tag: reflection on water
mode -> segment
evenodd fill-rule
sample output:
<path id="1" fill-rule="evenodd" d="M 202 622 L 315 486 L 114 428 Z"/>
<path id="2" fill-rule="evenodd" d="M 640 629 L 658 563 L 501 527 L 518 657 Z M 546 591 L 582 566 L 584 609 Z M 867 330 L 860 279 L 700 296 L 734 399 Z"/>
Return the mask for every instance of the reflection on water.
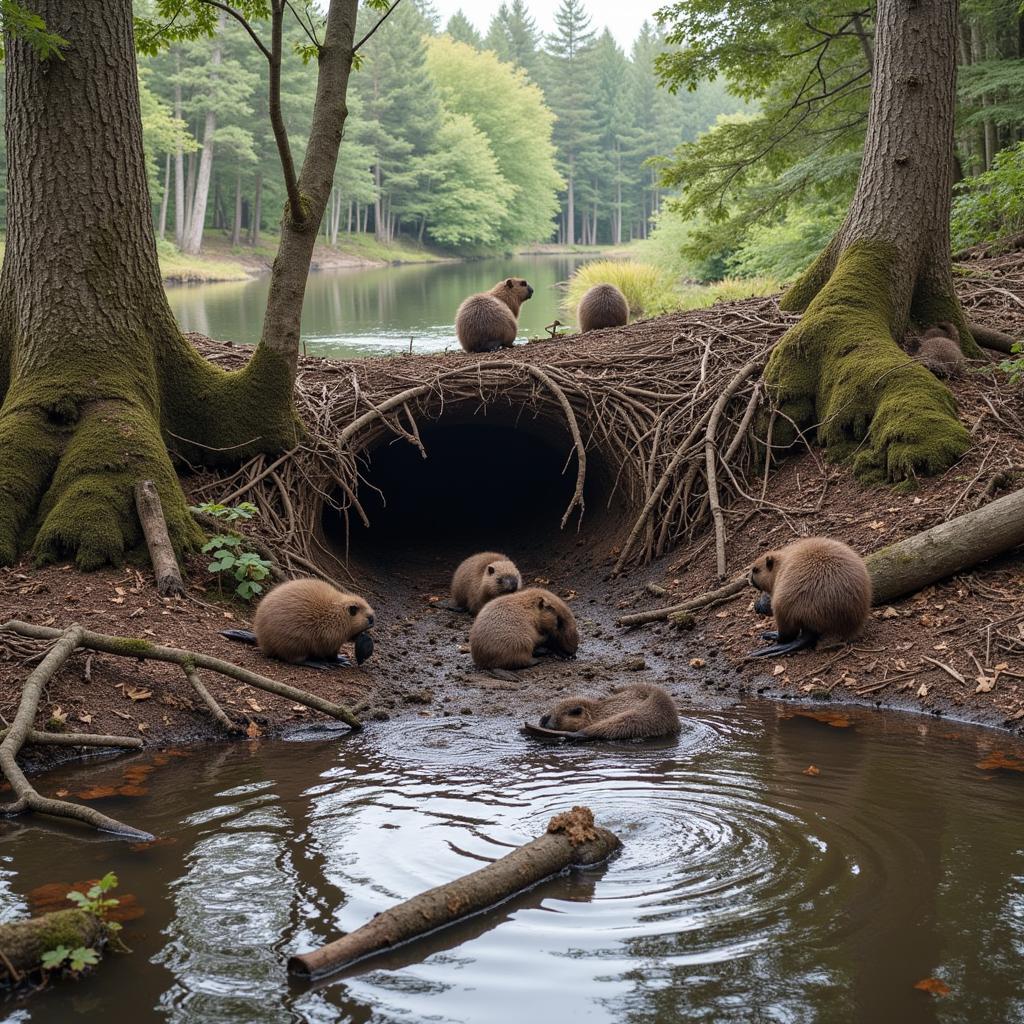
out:
<path id="1" fill-rule="evenodd" d="M 458 305 L 469 294 L 489 289 L 506 276 L 526 277 L 535 288 L 535 295 L 523 305 L 520 315 L 520 341 L 533 336 L 546 336 L 544 326 L 556 319 L 567 320 L 559 308 L 562 293 L 559 284 L 566 281 L 581 262 L 594 257 L 542 256 L 515 256 L 503 259 L 311 272 L 307 283 L 302 321 L 302 336 L 309 355 L 350 358 L 408 351 L 412 336 L 414 352 L 442 351 L 448 347 L 459 348 L 454 332 L 454 318 Z M 184 331 L 198 331 L 218 340 L 254 345 L 259 340 L 269 284 L 268 275 L 247 282 L 167 287 L 170 304 Z"/>
<path id="2" fill-rule="evenodd" d="M 267 742 L 197 750 L 150 773 L 148 795 L 99 801 L 120 816 L 173 841 L 135 848 L 106 838 L 84 842 L 67 831 L 34 823 L 5 825 L 0 920 L 24 908 L 26 892 L 46 883 L 95 876 L 113 867 L 147 912 L 124 926 L 131 956 L 110 958 L 94 977 L 27 1001 L 21 1019 L 56 1023 L 77 1012 L 133 1021 L 449 1021 L 814 1022 L 1024 1022 L 1020 967 L 1024 946 L 1024 777 L 977 770 L 986 735 L 936 736 L 937 727 L 859 716 L 845 729 L 760 706 L 686 720 L 678 743 L 557 746 L 526 740 L 509 720 L 423 719 L 299 742 Z M 583 802 L 624 840 L 622 853 L 602 868 L 558 878 L 485 914 L 369 963 L 368 969 L 306 987 L 285 978 L 286 957 L 358 926 L 381 909 L 496 858 L 541 831 L 551 814 Z M 50 773 L 41 789 L 82 787 L 81 768 Z M 934 975 L 952 987 L 945 1000 L 914 989 L 914 983 Z M 119 778 L 122 768 L 113 765 L 91 771 Z"/>

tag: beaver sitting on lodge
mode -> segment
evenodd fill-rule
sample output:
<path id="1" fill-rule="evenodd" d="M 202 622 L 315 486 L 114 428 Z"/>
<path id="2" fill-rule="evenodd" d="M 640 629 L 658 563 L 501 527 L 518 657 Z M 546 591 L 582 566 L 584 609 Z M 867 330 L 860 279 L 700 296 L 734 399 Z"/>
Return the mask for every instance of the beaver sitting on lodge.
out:
<path id="1" fill-rule="evenodd" d="M 474 294 L 463 301 L 457 310 L 455 324 L 457 338 L 466 352 L 491 352 L 503 347 L 512 347 L 518 334 L 518 316 L 522 303 L 531 298 L 534 290 L 525 279 L 510 277 L 494 286 L 489 292 Z"/>
<path id="2" fill-rule="evenodd" d="M 571 697 L 559 701 L 551 711 L 540 718 L 541 728 L 564 732 L 570 738 L 621 739 L 645 739 L 677 734 L 680 730 L 679 716 L 671 697 L 663 688 L 649 684 L 635 684 L 599 698 Z"/>
<path id="3" fill-rule="evenodd" d="M 575 617 L 567 604 L 551 592 L 540 588 L 528 588 L 512 593 L 496 597 L 481 608 L 470 631 L 469 640 L 472 659 L 477 666 L 500 678 L 515 679 L 510 671 L 538 665 L 537 654 L 552 653 L 567 658 L 575 657 L 578 646 L 578 632 Z"/>
<path id="4" fill-rule="evenodd" d="M 629 317 L 629 306 L 625 296 L 619 288 L 611 284 L 600 284 L 592 287 L 585 292 L 579 303 L 577 310 L 577 319 L 580 332 L 583 333 L 599 329 L 626 325 Z"/>
<path id="5" fill-rule="evenodd" d="M 484 605 L 497 596 L 517 591 L 522 584 L 521 575 L 514 562 L 503 554 L 489 551 L 472 555 L 461 562 L 454 573 L 451 586 L 451 600 L 448 606 L 454 610 L 465 610 L 475 615 Z"/>
<path id="6" fill-rule="evenodd" d="M 352 662 L 339 652 L 342 645 L 353 640 L 357 663 L 361 664 L 373 653 L 373 641 L 369 631 L 375 620 L 373 609 L 362 597 L 342 592 L 327 582 L 314 579 L 300 579 L 281 583 L 270 590 L 257 606 L 253 630 L 225 630 L 220 634 L 231 639 L 257 644 L 263 654 L 286 662 L 321 667 L 349 666 Z"/>
<path id="7" fill-rule="evenodd" d="M 779 550 L 767 552 L 755 561 L 750 572 L 750 584 L 764 593 L 755 604 L 756 611 L 775 616 L 777 630 L 763 633 L 764 638 L 776 642 L 771 646 L 751 653 L 755 657 L 784 654 L 815 646 L 821 635 L 832 635 L 845 639 L 851 638 L 861 629 L 868 615 L 872 597 L 871 579 L 863 559 L 846 544 L 827 538 L 815 537 L 797 541 Z"/>

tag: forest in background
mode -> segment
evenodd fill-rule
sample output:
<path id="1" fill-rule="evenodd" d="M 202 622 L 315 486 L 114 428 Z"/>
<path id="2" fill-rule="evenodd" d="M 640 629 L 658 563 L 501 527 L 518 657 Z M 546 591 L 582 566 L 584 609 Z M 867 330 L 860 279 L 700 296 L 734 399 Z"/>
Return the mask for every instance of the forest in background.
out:
<path id="1" fill-rule="evenodd" d="M 745 101 L 729 95 L 723 81 L 673 95 L 658 86 L 653 60 L 669 48 L 656 24 L 645 24 L 627 56 L 606 30 L 598 35 L 581 0 L 562 0 L 555 34 L 543 36 L 522 0 L 503 5 L 483 39 L 460 14 L 443 24 L 428 2 L 404 0 L 365 46 L 349 92 L 349 114 L 332 196 L 321 228 L 326 241 L 335 245 L 346 232 L 370 233 L 385 244 L 411 240 L 462 253 L 499 252 L 552 239 L 572 244 L 616 244 L 647 236 L 664 196 L 657 168 L 647 163 L 674 141 L 693 140 L 721 114 L 745 107 Z M 259 246 L 262 232 L 275 229 L 285 198 L 267 111 L 268 92 L 263 58 L 235 23 L 222 19 L 215 38 L 181 42 L 149 54 L 146 39 L 138 40 L 145 143 L 155 223 L 165 251 L 172 242 L 185 253 L 198 254 L 208 231 L 218 232 L 237 246 Z M 297 17 L 286 24 L 286 46 L 293 52 L 283 67 L 282 104 L 300 162 L 315 91 L 315 67 L 297 58 L 308 39 Z M 150 4 L 140 0 L 135 10 L 146 14 Z M 376 15 L 363 9 L 368 25 Z"/>

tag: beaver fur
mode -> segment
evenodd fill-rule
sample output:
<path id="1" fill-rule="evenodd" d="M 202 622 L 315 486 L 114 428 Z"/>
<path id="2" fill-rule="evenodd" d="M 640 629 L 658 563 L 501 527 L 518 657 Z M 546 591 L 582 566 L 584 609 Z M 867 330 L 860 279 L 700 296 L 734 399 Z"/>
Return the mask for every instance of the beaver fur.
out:
<path id="1" fill-rule="evenodd" d="M 603 697 L 571 697 L 559 701 L 549 713 L 542 716 L 539 723 L 542 727 L 572 733 L 581 737 L 609 739 L 644 739 L 676 734 L 680 729 L 679 715 L 671 698 L 663 688 L 649 684 L 635 684 L 613 692 Z"/>
<path id="2" fill-rule="evenodd" d="M 272 588 L 260 602 L 257 608 L 253 626 L 259 648 L 264 655 L 292 663 L 298 663 L 308 660 L 334 660 L 341 646 L 362 634 L 375 624 L 373 608 L 361 597 L 343 592 L 321 580 L 301 579 L 284 582 Z"/>
<path id="3" fill-rule="evenodd" d="M 815 645 L 820 636 L 830 635 L 848 639 L 860 630 L 868 616 L 872 597 L 870 576 L 862 557 L 842 542 L 827 538 L 815 537 L 797 541 L 781 549 L 765 553 L 754 562 L 749 575 L 751 586 L 771 595 L 771 610 L 776 622 L 777 633 L 765 633 L 765 638 L 778 641 L 773 647 L 754 652 L 754 656 L 786 653 Z"/>
<path id="4" fill-rule="evenodd" d="M 549 591 L 539 588 L 527 588 L 516 592 L 496 597 L 481 608 L 470 631 L 469 640 L 473 661 L 479 668 L 491 670 L 511 670 L 529 667 L 538 663 L 536 656 L 540 647 L 565 657 L 574 657 L 578 647 L 578 632 L 575 617 L 566 603 Z"/>
<path id="5" fill-rule="evenodd" d="M 604 328 L 623 326 L 627 324 L 629 316 L 629 307 L 625 295 L 614 285 L 605 283 L 593 286 L 585 292 L 579 303 L 577 310 L 577 321 L 581 333 Z"/>
<path id="6" fill-rule="evenodd" d="M 952 322 L 941 322 L 926 330 L 913 357 L 935 375 L 941 378 L 957 377 L 961 375 L 966 361 L 959 344 L 959 332 Z"/>
<path id="7" fill-rule="evenodd" d="M 478 613 L 482 607 L 492 599 L 502 594 L 512 593 L 520 589 L 522 582 L 520 573 L 514 562 L 503 554 L 489 551 L 478 553 L 467 558 L 456 568 L 451 585 L 452 604 L 457 608 L 465 609 L 474 614 Z"/>
<path id="8" fill-rule="evenodd" d="M 503 347 L 512 347 L 518 334 L 518 316 L 522 303 L 532 297 L 534 290 L 525 279 L 510 277 L 497 284 L 488 292 L 471 295 L 460 304 L 456 314 L 455 326 L 457 338 L 466 352 L 491 352 Z"/>

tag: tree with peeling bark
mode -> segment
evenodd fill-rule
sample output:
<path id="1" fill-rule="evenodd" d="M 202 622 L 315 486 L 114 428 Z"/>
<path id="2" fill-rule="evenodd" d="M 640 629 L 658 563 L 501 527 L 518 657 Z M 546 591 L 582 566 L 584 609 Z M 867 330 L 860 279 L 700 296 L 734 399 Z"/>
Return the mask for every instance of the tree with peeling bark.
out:
<path id="1" fill-rule="evenodd" d="M 870 113 L 859 182 L 846 219 L 826 249 L 783 297 L 782 308 L 804 312 L 803 319 L 784 336 L 767 365 L 765 379 L 778 409 L 799 428 L 816 427 L 819 441 L 842 455 L 853 455 L 855 472 L 862 478 L 898 480 L 945 470 L 967 449 L 969 439 L 949 390 L 924 368 L 908 359 L 896 343 L 910 323 L 927 326 L 943 320 L 957 324 L 964 354 L 979 356 L 953 288 L 949 238 L 949 214 L 952 183 L 957 0 L 879 0 L 877 14 Z"/>
<path id="2" fill-rule="evenodd" d="M 243 370 L 225 373 L 207 362 L 185 341 L 166 302 L 158 266 L 142 144 L 131 0 L 36 0 L 32 23 L 24 28 L 0 7 L 10 39 L 7 54 L 8 230 L 0 294 L 0 564 L 11 563 L 27 548 L 40 563 L 71 556 L 82 569 L 117 561 L 142 538 L 133 493 L 138 480 L 151 479 L 159 492 L 172 543 L 179 552 L 198 545 L 203 537 L 188 510 L 170 458 L 172 453 L 197 465 L 291 448 L 302 436 L 292 397 L 298 355 L 301 308 L 312 252 L 333 179 L 346 113 L 346 91 L 353 61 L 357 0 L 331 0 L 322 21 L 312 19 L 313 6 L 279 0 L 245 0 L 233 6 L 212 0 L 158 0 L 155 21 L 136 24 L 140 47 L 213 31 L 220 14 L 241 24 L 267 59 L 271 116 L 288 194 L 260 344 Z M 279 102 L 283 22 L 286 14 L 302 18 L 311 43 L 305 55 L 318 64 L 317 92 L 308 144 L 301 170 L 295 170 Z"/>

